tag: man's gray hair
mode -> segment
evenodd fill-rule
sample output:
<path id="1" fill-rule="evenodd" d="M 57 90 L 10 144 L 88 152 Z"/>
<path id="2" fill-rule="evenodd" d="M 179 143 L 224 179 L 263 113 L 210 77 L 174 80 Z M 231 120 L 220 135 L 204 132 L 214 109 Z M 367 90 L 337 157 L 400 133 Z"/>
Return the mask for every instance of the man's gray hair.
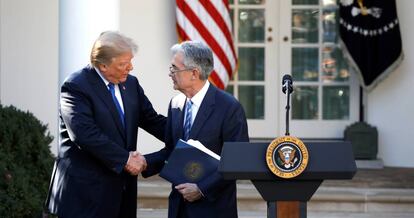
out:
<path id="1" fill-rule="evenodd" d="M 182 52 L 184 55 L 184 59 L 183 63 L 186 68 L 197 68 L 201 72 L 200 79 L 203 80 L 207 80 L 214 67 L 214 63 L 213 56 L 212 52 L 209 47 L 200 42 L 196 41 L 186 41 L 179 44 L 176 44 L 170 48 L 174 56 L 177 52 Z"/>
<path id="2" fill-rule="evenodd" d="M 97 68 L 99 64 L 107 64 L 107 65 L 111 63 L 113 58 L 117 57 L 127 52 L 133 53 L 134 55 L 137 51 L 138 46 L 134 43 L 132 39 L 125 36 L 115 31 L 105 31 L 107 32 L 102 32 L 98 38 L 93 45 L 90 57 L 90 61 L 92 65 Z"/>

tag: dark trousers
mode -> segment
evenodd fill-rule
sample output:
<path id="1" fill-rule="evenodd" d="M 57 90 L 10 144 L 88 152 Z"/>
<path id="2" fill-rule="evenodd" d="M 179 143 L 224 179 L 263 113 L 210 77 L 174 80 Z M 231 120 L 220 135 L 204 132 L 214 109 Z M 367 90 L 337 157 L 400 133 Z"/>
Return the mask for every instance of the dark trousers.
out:
<path id="1" fill-rule="evenodd" d="M 182 198 L 180 201 L 180 205 L 178 211 L 177 218 L 189 218 L 189 217 L 187 213 L 186 206 L 187 206 L 185 201 Z"/>
<path id="2" fill-rule="evenodd" d="M 136 218 L 137 205 L 136 198 L 133 198 L 133 195 L 132 195 L 128 195 L 124 192 L 127 192 L 124 190 L 122 194 L 122 202 L 121 200 L 120 210 L 118 214 L 118 218 Z M 132 200 L 131 197 L 131 196 L 132 196 Z"/>

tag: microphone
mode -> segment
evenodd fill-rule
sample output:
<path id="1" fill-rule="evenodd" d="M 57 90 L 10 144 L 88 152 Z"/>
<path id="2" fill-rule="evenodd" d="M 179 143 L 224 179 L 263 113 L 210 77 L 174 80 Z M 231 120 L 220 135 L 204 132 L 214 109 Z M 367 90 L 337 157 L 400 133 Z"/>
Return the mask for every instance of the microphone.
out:
<path id="1" fill-rule="evenodd" d="M 282 79 L 282 92 L 286 94 L 286 90 L 288 90 L 288 94 L 292 93 L 293 91 L 293 83 L 291 75 L 287 74 L 285 74 Z"/>

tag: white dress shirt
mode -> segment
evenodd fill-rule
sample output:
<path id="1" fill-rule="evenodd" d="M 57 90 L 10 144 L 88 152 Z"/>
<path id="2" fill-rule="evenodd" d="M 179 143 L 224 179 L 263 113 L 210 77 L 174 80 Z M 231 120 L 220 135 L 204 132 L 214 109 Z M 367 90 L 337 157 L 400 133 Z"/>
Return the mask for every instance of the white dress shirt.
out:
<path id="1" fill-rule="evenodd" d="M 187 98 L 186 101 L 192 100 L 192 108 L 191 106 L 192 111 L 191 116 L 192 114 L 191 124 L 193 124 L 199 109 L 204 98 L 206 94 L 210 84 L 209 81 L 206 81 L 206 82 L 200 91 L 195 94 L 191 99 Z M 184 121 L 186 118 L 187 114 L 185 114 Z"/>
<path id="2" fill-rule="evenodd" d="M 114 84 L 115 95 L 120 105 L 122 111 L 125 115 L 124 109 L 123 102 L 120 91 L 119 86 L 120 85 Z M 94 68 L 98 74 L 105 84 L 107 89 L 108 89 L 109 92 L 109 86 L 108 88 L 109 81 L 106 80 L 103 76 L 101 72 L 95 67 Z"/>

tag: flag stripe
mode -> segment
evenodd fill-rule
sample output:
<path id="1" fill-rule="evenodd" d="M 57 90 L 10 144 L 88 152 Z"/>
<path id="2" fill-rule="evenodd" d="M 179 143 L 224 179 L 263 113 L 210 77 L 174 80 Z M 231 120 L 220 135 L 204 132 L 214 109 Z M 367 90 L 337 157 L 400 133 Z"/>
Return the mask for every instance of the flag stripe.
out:
<path id="1" fill-rule="evenodd" d="M 220 46 L 221 50 L 223 50 L 224 54 L 230 54 L 232 53 L 232 49 L 228 43 L 224 34 L 220 29 L 218 25 L 214 22 L 210 15 L 201 4 L 200 4 L 196 1 L 187 1 L 187 4 L 196 15 L 207 31 L 208 31 L 212 36 L 214 32 L 214 36 L 213 40 Z M 231 56 L 226 55 L 227 58 L 233 69 L 236 64 L 236 60 L 235 56 Z M 201 34 L 204 38 L 203 34 Z"/>
<path id="2" fill-rule="evenodd" d="M 186 33 L 183 28 L 177 22 L 177 31 L 180 35 L 180 39 L 184 40 L 189 40 L 200 39 L 200 42 L 205 43 L 204 39 L 200 36 L 198 32 L 194 28 L 191 23 L 188 22 L 186 23 L 187 31 Z M 222 86 L 225 87 L 229 80 L 229 76 L 228 76 L 226 68 L 223 65 L 214 52 L 213 51 L 214 65 L 215 71 L 212 72 L 212 74 L 218 74 L 215 76 L 218 76 L 221 80 Z M 177 13 L 177 19 L 184 19 L 184 15 L 179 10 Z M 187 33 L 187 32 L 191 34 L 191 36 Z"/>
<path id="3" fill-rule="evenodd" d="M 214 70 L 213 71 L 210 76 L 210 81 L 219 88 L 222 89 L 226 88 L 225 87 L 223 83 L 220 78 Z"/>
<path id="4" fill-rule="evenodd" d="M 226 7 L 227 11 L 230 11 L 229 3 L 228 0 L 222 0 L 223 5 Z M 220 1 L 218 0 L 212 0 L 215 1 Z"/>
<path id="5" fill-rule="evenodd" d="M 216 8 L 212 3 L 210 0 L 200 0 L 200 2 L 204 7 L 211 17 L 215 22 L 220 29 L 221 31 L 224 35 L 228 44 L 231 48 L 231 49 L 230 53 L 231 51 L 235 60 L 236 58 L 235 50 L 232 41 L 231 32 L 231 28 L 228 27 L 225 21 Z"/>
<path id="6" fill-rule="evenodd" d="M 213 51 L 219 58 L 225 67 L 230 76 L 231 70 L 231 65 L 227 57 L 224 52 L 221 48 L 220 46 L 208 30 L 203 24 L 194 12 L 188 5 L 184 0 L 177 0 L 177 5 L 178 7 L 198 31 L 202 37 Z"/>
<path id="7" fill-rule="evenodd" d="M 180 35 L 180 38 L 184 40 L 190 40 L 199 39 L 199 41 L 204 43 L 207 44 L 190 22 L 185 22 L 186 26 L 187 32 L 180 26 L 180 22 L 177 22 L 177 31 Z M 229 77 L 228 72 L 214 52 L 213 53 L 215 73 L 221 78 L 223 84 L 227 84 Z M 185 19 L 184 15 L 181 13 L 182 12 L 177 10 L 177 20 L 180 20 Z"/>
<path id="8" fill-rule="evenodd" d="M 189 1 L 181 0 L 176 0 L 176 6 L 177 21 L 176 25 L 178 35 L 181 40 L 197 40 L 203 42 L 212 49 L 214 61 L 215 63 L 214 70 L 211 74 L 210 79 L 214 84 L 220 88 L 225 88 L 232 74 L 235 70 L 237 66 L 237 57 L 232 40 L 231 31 L 231 23 L 228 4 L 228 0 L 193 0 Z"/>
<path id="9" fill-rule="evenodd" d="M 177 22 L 176 25 L 177 30 L 179 38 L 179 40 L 184 41 L 191 40 L 186 33 Z"/>
<path id="10" fill-rule="evenodd" d="M 228 82 L 223 83 L 223 82 L 217 74 L 218 73 L 214 70 L 213 70 L 210 75 L 210 78 L 209 78 L 212 83 L 218 87 L 218 88 L 223 89 L 225 88 L 225 84 Z M 179 34 L 181 40 L 185 41 L 186 40 L 191 40 L 185 32 L 178 23 L 176 25 L 178 34 Z"/>
<path id="11" fill-rule="evenodd" d="M 231 30 L 232 28 L 232 26 L 230 14 L 230 9 L 229 4 L 227 0 L 211 0 L 211 1 L 216 7 L 219 12 L 222 16 L 226 24 L 228 29 Z"/>

